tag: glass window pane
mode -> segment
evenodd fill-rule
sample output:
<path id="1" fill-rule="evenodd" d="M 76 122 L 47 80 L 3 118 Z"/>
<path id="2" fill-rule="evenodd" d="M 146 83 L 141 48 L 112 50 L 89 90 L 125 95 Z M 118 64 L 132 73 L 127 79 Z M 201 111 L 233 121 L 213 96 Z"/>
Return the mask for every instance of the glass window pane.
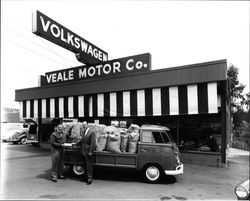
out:
<path id="1" fill-rule="evenodd" d="M 161 133 L 159 132 L 153 132 L 153 136 L 156 143 L 164 143 L 164 141 L 162 137 L 161 138 Z"/>
<path id="2" fill-rule="evenodd" d="M 168 138 L 167 133 L 163 132 L 162 131 L 161 135 L 165 143 L 169 143 L 170 141 L 169 136 Z"/>
<path id="3" fill-rule="evenodd" d="M 152 136 L 152 132 L 150 131 L 143 131 L 142 142 L 150 143 L 154 142 Z"/>

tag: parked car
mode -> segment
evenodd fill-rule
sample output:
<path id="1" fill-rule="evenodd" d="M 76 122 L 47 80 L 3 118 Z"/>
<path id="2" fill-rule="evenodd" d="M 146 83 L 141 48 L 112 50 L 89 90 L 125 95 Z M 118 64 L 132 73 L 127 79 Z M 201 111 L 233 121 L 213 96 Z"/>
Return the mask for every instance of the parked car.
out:
<path id="1" fill-rule="evenodd" d="M 20 128 L 22 129 L 17 129 L 13 131 L 13 135 L 9 138 L 9 141 L 13 143 L 14 144 L 18 144 L 18 143 L 22 144 L 26 144 L 27 143 L 28 129 L 29 128 Z"/>
<path id="2" fill-rule="evenodd" d="M 237 197 L 238 200 L 249 200 L 250 197 L 249 192 L 249 179 L 245 181 L 238 184 L 235 189 L 235 193 Z"/>
<path id="3" fill-rule="evenodd" d="M 10 141 L 10 137 L 14 134 L 16 130 L 24 128 L 23 127 L 23 123 L 1 123 L 1 141 L 4 142 L 8 142 Z"/>
<path id="4" fill-rule="evenodd" d="M 12 142 L 14 144 L 18 144 L 18 143 L 22 144 L 26 144 L 27 142 L 27 140 L 29 129 L 26 127 L 23 128 L 14 130 L 13 132 L 14 132 L 12 136 L 9 138 L 9 142 Z"/>

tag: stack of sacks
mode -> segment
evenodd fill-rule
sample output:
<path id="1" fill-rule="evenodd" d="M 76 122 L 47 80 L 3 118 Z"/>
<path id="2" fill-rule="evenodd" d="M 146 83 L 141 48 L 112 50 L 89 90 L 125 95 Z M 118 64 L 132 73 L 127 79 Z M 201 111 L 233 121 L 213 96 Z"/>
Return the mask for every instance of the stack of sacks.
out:
<path id="1" fill-rule="evenodd" d="M 63 133 L 67 136 L 71 134 L 71 130 L 73 126 L 73 123 L 64 123 L 62 124 L 63 128 Z"/>
<path id="2" fill-rule="evenodd" d="M 136 153 L 137 149 L 137 143 L 139 139 L 139 131 L 140 127 L 137 125 L 133 124 L 127 129 L 121 128 L 117 128 L 113 126 L 106 126 L 108 127 L 103 126 L 102 128 L 91 128 L 96 132 L 100 132 L 97 136 L 97 151 L 107 151 L 115 153 Z"/>
<path id="3" fill-rule="evenodd" d="M 116 127 L 112 126 L 108 126 L 104 129 L 104 133 L 107 134 L 107 141 L 106 150 L 112 152 L 117 153 L 121 153 L 120 148 L 120 141 L 121 143 L 120 133 L 118 132 Z"/>
<path id="4" fill-rule="evenodd" d="M 140 128 L 139 126 L 135 124 L 131 124 L 129 128 L 128 129 L 128 130 L 131 134 L 133 132 L 138 133 Z"/>
<path id="5" fill-rule="evenodd" d="M 90 130 L 94 132 L 96 134 L 96 138 L 100 138 L 99 137 L 103 132 L 104 134 L 104 130 L 106 127 L 106 125 L 102 124 L 88 124 Z"/>
<path id="6" fill-rule="evenodd" d="M 72 143 L 79 143 L 81 141 L 84 130 L 83 129 L 82 123 L 74 123 L 72 128 L 71 130 L 71 134 L 70 138 L 72 139 Z"/>
<path id="7" fill-rule="evenodd" d="M 121 142 L 121 138 L 120 134 L 109 134 L 108 137 L 107 146 L 106 150 L 112 152 L 117 153 L 121 153 L 120 146 Z"/>
<path id="8" fill-rule="evenodd" d="M 64 123 L 62 124 L 63 128 L 63 141 L 66 142 L 71 142 L 70 136 L 71 134 L 71 130 L 73 126 L 73 123 Z"/>
<path id="9" fill-rule="evenodd" d="M 97 140 L 97 151 L 105 151 L 107 143 L 108 135 L 109 134 L 103 133 L 101 134 L 100 134 L 98 139 Z"/>
<path id="10" fill-rule="evenodd" d="M 105 127 L 106 129 L 106 125 L 100 124 L 88 124 L 88 125 L 90 129 L 91 130 L 95 133 L 96 139 L 96 143 L 97 147 L 96 150 L 99 151 L 104 151 L 106 147 L 107 141 L 107 137 L 109 136 L 105 133 L 104 132 Z"/>
<path id="11" fill-rule="evenodd" d="M 130 134 L 129 132 L 128 139 L 128 152 L 131 153 L 136 153 L 137 149 L 137 143 L 139 139 L 139 133 L 137 132 L 131 132 Z"/>
<path id="12" fill-rule="evenodd" d="M 128 150 L 128 140 L 129 136 L 127 132 L 126 133 L 127 129 L 123 130 L 121 132 L 121 138 L 120 149 L 122 153 L 126 153 Z"/>
<path id="13" fill-rule="evenodd" d="M 109 134 L 114 134 L 116 130 L 116 127 L 112 126 L 108 126 L 104 129 L 104 133 Z"/>

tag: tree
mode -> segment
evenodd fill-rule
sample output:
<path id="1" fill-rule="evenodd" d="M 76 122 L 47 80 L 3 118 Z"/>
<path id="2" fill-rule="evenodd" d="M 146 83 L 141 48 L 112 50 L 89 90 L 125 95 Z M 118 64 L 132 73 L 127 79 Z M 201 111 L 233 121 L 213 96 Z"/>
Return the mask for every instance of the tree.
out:
<path id="1" fill-rule="evenodd" d="M 246 105 L 248 100 L 245 97 L 243 93 L 243 91 L 245 87 L 245 85 L 239 82 L 238 78 L 239 70 L 237 67 L 232 64 L 228 67 L 227 74 L 230 79 L 230 86 L 231 98 L 230 96 L 231 101 L 232 111 L 235 112 L 239 112 L 244 110 L 244 105 Z"/>
<path id="2" fill-rule="evenodd" d="M 250 112 L 250 92 L 246 93 L 246 99 L 245 104 L 247 108 L 247 111 Z"/>

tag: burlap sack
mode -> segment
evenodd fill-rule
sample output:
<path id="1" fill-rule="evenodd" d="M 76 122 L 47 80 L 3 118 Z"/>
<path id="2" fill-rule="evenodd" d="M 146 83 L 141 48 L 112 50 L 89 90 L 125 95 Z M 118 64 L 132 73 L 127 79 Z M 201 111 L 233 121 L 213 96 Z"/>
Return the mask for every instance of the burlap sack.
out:
<path id="1" fill-rule="evenodd" d="M 128 139 L 129 139 L 128 142 L 129 140 L 128 147 L 128 152 L 131 153 L 136 153 L 137 149 L 137 143 L 139 139 L 139 133 L 133 132 L 129 134 Z"/>
<path id="2" fill-rule="evenodd" d="M 123 128 L 116 128 L 114 131 L 115 136 L 116 135 L 120 135 L 126 133 L 127 129 Z"/>
<path id="3" fill-rule="evenodd" d="M 121 139 L 120 148 L 121 152 L 125 153 L 126 152 L 128 151 L 128 145 L 129 135 L 127 134 L 121 134 Z"/>
<path id="4" fill-rule="evenodd" d="M 81 135 L 81 123 L 74 123 L 72 128 L 71 130 L 71 134 L 70 138 L 72 139 L 72 143 L 76 143 L 80 142 L 82 138 Z"/>
<path id="5" fill-rule="evenodd" d="M 91 131 L 95 132 L 97 140 L 98 143 L 99 136 L 104 133 L 104 130 L 107 126 L 103 124 L 88 124 L 89 127 Z"/>
<path id="6" fill-rule="evenodd" d="M 110 134 L 109 136 L 108 134 L 108 139 L 107 146 L 106 150 L 112 152 L 117 153 L 121 153 L 120 147 L 121 139 L 120 135 L 118 135 Z"/>
<path id="7" fill-rule="evenodd" d="M 135 124 L 131 124 L 129 128 L 128 127 L 128 131 L 132 133 L 133 132 L 134 132 L 138 133 L 140 128 L 139 126 Z"/>
<path id="8" fill-rule="evenodd" d="M 95 150 L 100 151 L 104 151 L 105 150 L 107 145 L 108 135 L 104 133 L 102 134 L 100 134 L 98 139 L 97 142 L 97 149 Z"/>
<path id="9" fill-rule="evenodd" d="M 116 130 L 116 127 L 112 126 L 106 126 L 108 127 L 104 128 L 104 133 L 109 134 L 114 134 Z"/>
<path id="10" fill-rule="evenodd" d="M 73 123 L 64 123 L 62 124 L 63 128 L 63 133 L 67 136 L 71 135 L 71 130 L 73 126 Z"/>

